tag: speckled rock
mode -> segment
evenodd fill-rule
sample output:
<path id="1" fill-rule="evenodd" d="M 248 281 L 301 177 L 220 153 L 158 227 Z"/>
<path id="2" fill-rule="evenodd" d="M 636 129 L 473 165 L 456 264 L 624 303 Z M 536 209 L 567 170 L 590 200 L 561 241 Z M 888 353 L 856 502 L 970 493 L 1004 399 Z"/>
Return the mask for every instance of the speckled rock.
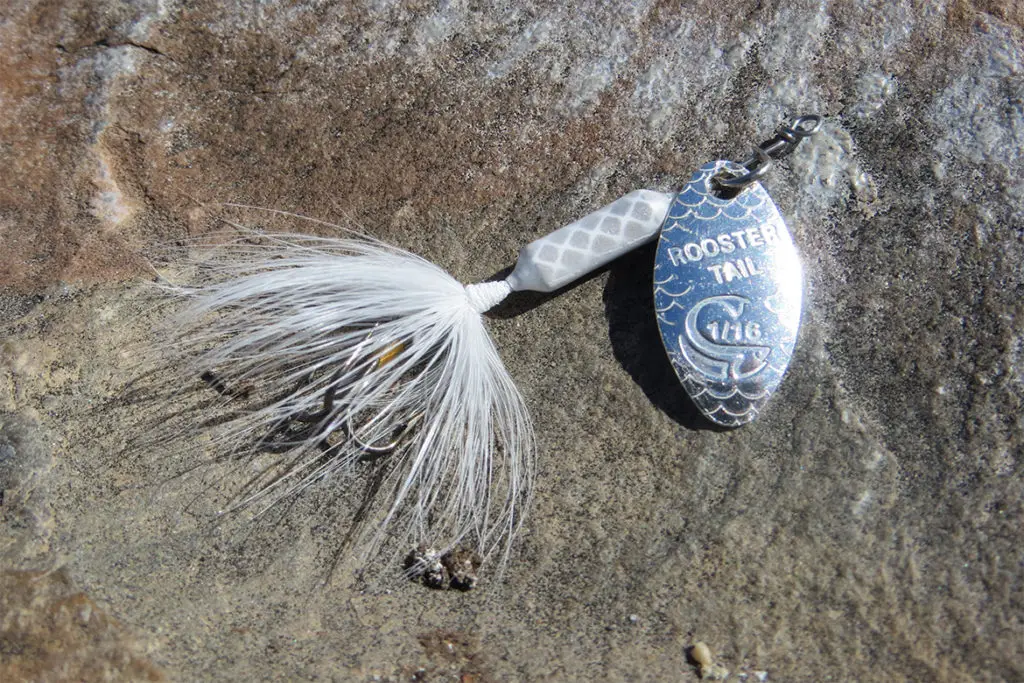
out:
<path id="1" fill-rule="evenodd" d="M 31 572 L 8 571 L 0 572 L 0 662 L 0 676 L 6 681 L 67 681 L 71 680 L 138 681 L 164 681 L 163 674 L 143 657 L 122 627 L 103 612 L 88 596 L 74 589 L 66 573 L 59 571 Z"/>
<path id="2" fill-rule="evenodd" d="M 992 0 L 777 2 L 586 3 L 568 9 L 546 4 L 374 3 L 40 2 L 0 9 L 0 326 L 0 412 L 18 424 L 3 470 L 4 563 L 24 571 L 62 564 L 173 679 L 447 680 L 458 675 L 498 680 L 697 680 L 685 651 L 698 639 L 714 644 L 716 664 L 748 680 L 997 681 L 1024 679 L 1024 471 L 1024 144 L 1024 4 Z M 354 226 L 434 260 L 464 281 L 483 279 L 510 265 L 519 246 L 638 187 L 669 191 L 710 158 L 743 158 L 787 116 L 825 114 L 823 132 L 778 166 L 764 182 L 790 225 L 806 267 L 805 321 L 789 374 L 760 421 L 731 433 L 707 429 L 684 399 L 660 348 L 650 300 L 651 250 L 637 253 L 557 297 L 523 300 L 489 322 L 499 347 L 533 414 L 540 439 L 539 483 L 525 531 L 504 574 L 483 565 L 474 591 L 427 591 L 384 557 L 366 561 L 345 542 L 362 477 L 325 483 L 261 519 L 216 521 L 228 491 L 246 479 L 246 461 L 223 462 L 200 437 L 156 444 L 155 418 L 185 403 L 162 403 L 139 392 L 136 368 L 161 316 L 147 291 L 153 249 L 206 231 L 214 202 L 254 203 Z M 468 653 L 438 664 L 439 632 Z"/>

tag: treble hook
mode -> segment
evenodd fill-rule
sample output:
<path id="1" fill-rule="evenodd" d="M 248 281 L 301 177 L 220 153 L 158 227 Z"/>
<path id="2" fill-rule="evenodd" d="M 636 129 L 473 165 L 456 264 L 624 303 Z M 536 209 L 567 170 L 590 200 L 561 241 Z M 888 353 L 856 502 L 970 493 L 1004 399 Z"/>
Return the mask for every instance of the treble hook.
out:
<path id="1" fill-rule="evenodd" d="M 396 449 L 401 441 L 417 424 L 423 417 L 422 413 L 415 414 L 406 422 L 397 426 L 392 433 L 390 442 L 381 444 L 373 440 L 365 441 L 359 436 L 357 428 L 353 426 L 353 418 L 350 407 L 346 405 L 343 430 L 351 441 L 363 454 L 360 460 L 373 460 L 381 456 L 390 454 Z M 337 391 L 342 388 L 346 394 L 357 391 L 372 381 L 371 374 L 373 370 L 391 361 L 404 350 L 404 343 L 398 342 L 386 348 L 362 373 L 360 377 L 349 380 L 343 384 L 339 382 L 329 387 L 325 393 L 323 413 L 329 414 L 332 410 Z M 370 331 L 364 340 L 358 344 L 340 372 L 348 373 L 364 348 L 370 341 L 379 324 L 376 324 Z M 364 428 L 378 421 L 386 411 L 386 408 L 363 424 Z M 358 387 L 351 389 L 358 382 Z"/>
<path id="2" fill-rule="evenodd" d="M 774 137 L 753 148 L 755 153 L 741 164 L 748 172 L 735 177 L 715 176 L 715 182 L 721 189 L 741 190 L 764 176 L 773 166 L 774 160 L 789 153 L 804 139 L 818 133 L 823 119 L 817 115 L 805 115 L 796 119 L 791 126 L 783 125 L 778 129 Z"/>
<path id="3" fill-rule="evenodd" d="M 391 442 L 381 445 L 372 442 L 368 443 L 363 441 L 359 436 L 356 429 L 352 426 L 351 415 L 347 415 L 345 423 L 346 433 L 357 448 L 364 453 L 359 460 L 366 461 L 373 460 L 383 455 L 388 455 L 396 449 L 403 438 L 410 432 L 423 417 L 423 413 L 417 413 L 407 422 L 397 427 L 393 433 Z M 370 419 L 371 424 L 380 415 Z"/>

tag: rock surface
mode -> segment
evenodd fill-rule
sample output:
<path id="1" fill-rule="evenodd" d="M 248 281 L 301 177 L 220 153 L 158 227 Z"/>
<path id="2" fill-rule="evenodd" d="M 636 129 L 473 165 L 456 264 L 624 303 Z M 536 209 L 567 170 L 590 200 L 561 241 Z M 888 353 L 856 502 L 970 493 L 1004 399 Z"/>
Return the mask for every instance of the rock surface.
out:
<path id="1" fill-rule="evenodd" d="M 44 572 L 5 571 L 0 574 L 0 649 L 0 675 L 6 681 L 93 681 L 98 680 L 159 681 L 165 679 L 160 671 L 137 653 L 137 648 L 118 623 L 105 614 L 84 594 L 75 590 L 65 572 Z"/>
<path id="2" fill-rule="evenodd" d="M 989 0 L 780 2 L 688 3 L 585 3 L 570 10 L 539 3 L 485 8 L 460 2 L 300 3 L 40 2 L 0 9 L 0 277 L 3 560 L 8 570 L 66 566 L 78 586 L 127 628 L 171 679 L 502 680 L 697 680 L 686 650 L 699 640 L 715 644 L 716 661 L 738 678 L 795 681 L 1004 681 L 1024 678 L 1024 154 L 1024 3 Z M 509 267 L 519 246 L 636 188 L 675 188 L 707 159 L 743 156 L 788 116 L 814 112 L 829 117 L 822 132 L 764 181 L 788 221 L 805 261 L 807 308 L 791 371 L 760 421 L 732 433 L 706 430 L 683 399 L 660 348 L 650 302 L 651 251 L 630 256 L 571 290 L 490 322 L 498 345 L 534 415 L 541 447 L 538 486 L 527 529 L 504 576 L 484 568 L 473 592 L 431 592 L 402 578 L 398 564 L 364 563 L 344 551 L 346 482 L 329 482 L 255 524 L 212 523 L 225 481 L 245 471 L 206 466 L 201 439 L 153 450 L 135 448 L 158 409 L 130 391 L 134 367 L 161 315 L 146 292 L 151 248 L 207 230 L 209 204 L 228 201 L 273 207 L 346 224 L 424 255 L 467 282 Z M 84 643 L 84 651 L 100 662 L 106 645 Z"/>

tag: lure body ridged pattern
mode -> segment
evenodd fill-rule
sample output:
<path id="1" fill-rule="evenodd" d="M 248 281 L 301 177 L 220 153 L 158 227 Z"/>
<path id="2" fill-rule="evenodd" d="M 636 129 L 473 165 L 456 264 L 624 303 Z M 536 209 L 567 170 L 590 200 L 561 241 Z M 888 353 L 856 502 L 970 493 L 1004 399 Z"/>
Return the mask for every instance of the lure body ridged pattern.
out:
<path id="1" fill-rule="evenodd" d="M 640 246 L 656 239 L 674 195 L 648 190 L 636 190 L 578 220 L 536 240 L 522 249 L 514 271 L 507 279 L 513 289 L 551 292 L 569 284 L 591 271 Z"/>

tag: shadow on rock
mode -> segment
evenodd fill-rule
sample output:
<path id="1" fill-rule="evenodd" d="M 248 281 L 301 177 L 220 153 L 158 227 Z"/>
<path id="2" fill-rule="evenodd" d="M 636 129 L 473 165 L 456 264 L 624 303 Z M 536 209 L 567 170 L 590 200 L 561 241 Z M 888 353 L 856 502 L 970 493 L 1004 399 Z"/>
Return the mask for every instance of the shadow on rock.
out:
<path id="1" fill-rule="evenodd" d="M 654 310 L 652 287 L 651 282 L 656 245 L 655 243 L 626 255 L 612 264 L 603 297 L 611 344 L 615 357 L 654 405 L 683 427 L 694 430 L 729 431 L 708 421 L 688 397 L 679 382 L 662 344 Z"/>

